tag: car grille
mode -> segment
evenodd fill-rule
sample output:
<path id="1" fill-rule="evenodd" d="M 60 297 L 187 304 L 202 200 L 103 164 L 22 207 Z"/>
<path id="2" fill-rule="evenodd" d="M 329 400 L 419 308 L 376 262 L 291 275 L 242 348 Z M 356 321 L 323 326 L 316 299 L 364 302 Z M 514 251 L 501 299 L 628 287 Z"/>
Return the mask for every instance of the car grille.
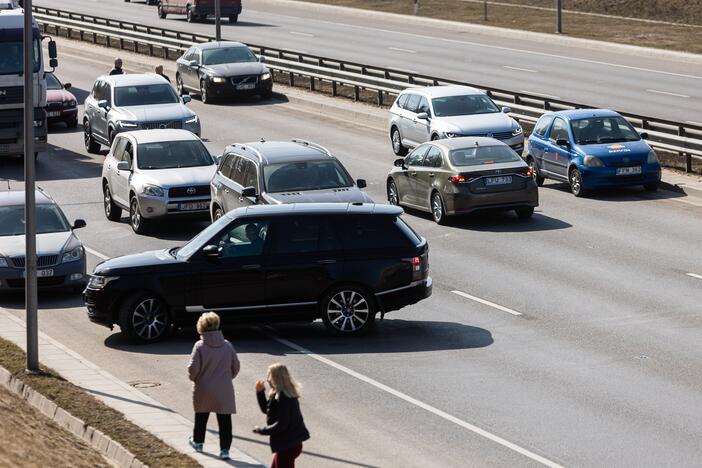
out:
<path id="1" fill-rule="evenodd" d="M 148 122 L 142 123 L 142 129 L 150 130 L 151 129 L 182 129 L 182 121 L 178 120 L 176 121 L 168 121 L 152 122 Z"/>
<path id="2" fill-rule="evenodd" d="M 47 267 L 52 266 L 57 264 L 59 256 L 57 255 L 47 255 L 43 256 L 37 256 L 37 266 L 41 268 L 42 267 Z M 14 257 L 10 259 L 12 263 L 15 268 L 24 268 L 26 264 L 26 260 L 24 256 L 19 257 Z"/>
<path id="3" fill-rule="evenodd" d="M 199 186 L 187 186 L 170 188 L 168 191 L 169 198 L 173 198 L 192 197 L 199 196 L 210 195 L 210 185 L 201 185 Z"/>
<path id="4" fill-rule="evenodd" d="M 632 167 L 639 166 L 644 164 L 644 160 L 625 160 L 627 161 L 621 160 L 607 160 L 607 158 L 604 158 L 604 162 L 606 166 L 613 167 Z"/>
<path id="5" fill-rule="evenodd" d="M 489 137 L 494 138 L 500 140 L 504 140 L 512 138 L 512 131 L 506 131 L 504 132 L 481 133 L 473 134 L 467 134 L 457 135 L 455 136 L 478 137 Z"/>
<path id="6" fill-rule="evenodd" d="M 258 75 L 246 75 L 242 76 L 238 76 L 229 78 L 231 82 L 234 86 L 247 83 L 251 83 L 256 84 L 258 80 Z"/>
<path id="7" fill-rule="evenodd" d="M 19 103 L 23 102 L 23 86 L 14 86 L 12 87 L 4 87 L 0 88 L 0 105 L 9 104 Z"/>
<path id="8" fill-rule="evenodd" d="M 57 111 L 62 109 L 62 103 L 60 102 L 53 102 L 48 104 L 47 105 L 46 107 L 47 111 Z"/>
<path id="9" fill-rule="evenodd" d="M 37 283 L 38 287 L 43 287 L 58 286 L 64 283 L 65 276 L 55 276 L 51 277 L 37 277 Z M 25 283 L 25 279 L 6 279 L 7 283 L 9 287 L 14 288 L 23 288 Z"/>

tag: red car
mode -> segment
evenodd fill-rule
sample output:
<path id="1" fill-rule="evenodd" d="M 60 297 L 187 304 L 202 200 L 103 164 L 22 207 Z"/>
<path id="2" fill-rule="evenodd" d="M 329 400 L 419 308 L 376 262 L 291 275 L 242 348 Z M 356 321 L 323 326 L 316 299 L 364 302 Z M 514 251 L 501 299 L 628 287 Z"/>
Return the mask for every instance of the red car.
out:
<path id="1" fill-rule="evenodd" d="M 187 21 L 192 22 L 199 20 L 204 20 L 209 16 L 214 16 L 214 0 L 161 0 L 158 5 L 158 16 L 163 19 L 169 14 L 175 14 L 186 15 Z M 238 17 L 242 10 L 242 5 L 241 0 L 220 0 L 220 13 L 222 18 L 228 18 L 231 23 L 237 22 Z"/>
<path id="2" fill-rule="evenodd" d="M 47 87 L 47 102 L 46 109 L 49 124 L 64 122 L 70 128 L 76 128 L 78 123 L 77 119 L 78 113 L 76 97 L 68 91 L 71 87 L 71 83 L 62 84 L 53 73 L 46 73 Z"/>

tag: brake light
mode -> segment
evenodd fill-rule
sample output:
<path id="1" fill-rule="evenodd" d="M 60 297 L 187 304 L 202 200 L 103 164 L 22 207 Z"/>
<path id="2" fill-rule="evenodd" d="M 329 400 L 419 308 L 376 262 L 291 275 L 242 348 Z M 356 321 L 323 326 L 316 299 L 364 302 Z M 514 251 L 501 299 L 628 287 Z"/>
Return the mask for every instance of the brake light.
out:
<path id="1" fill-rule="evenodd" d="M 412 271 L 412 281 L 418 281 L 424 278 L 424 273 L 425 267 L 422 256 L 417 256 L 412 258 L 411 257 Z"/>
<path id="2" fill-rule="evenodd" d="M 454 183 L 464 183 L 466 180 L 465 176 L 461 175 L 453 175 L 448 178 L 449 182 Z"/>
<path id="3" fill-rule="evenodd" d="M 526 168 L 521 168 L 518 170 L 517 171 L 518 174 L 524 175 L 529 177 L 533 177 L 535 174 L 535 172 L 533 168 L 531 167 L 524 167 Z"/>

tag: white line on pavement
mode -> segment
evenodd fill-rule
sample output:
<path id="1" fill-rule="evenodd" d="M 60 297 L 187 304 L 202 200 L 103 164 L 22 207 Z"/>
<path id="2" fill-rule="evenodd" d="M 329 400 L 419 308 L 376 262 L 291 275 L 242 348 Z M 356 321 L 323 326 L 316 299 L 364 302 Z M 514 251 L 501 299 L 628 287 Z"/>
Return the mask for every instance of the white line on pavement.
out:
<path id="1" fill-rule="evenodd" d="M 85 250 L 89 253 L 103 260 L 107 260 L 111 258 L 110 257 L 95 250 L 89 247 L 85 246 L 84 245 Z"/>
<path id="2" fill-rule="evenodd" d="M 529 69 L 516 67 L 508 66 L 503 66 L 503 68 L 519 71 L 521 71 L 531 73 L 539 73 L 535 70 Z"/>
<path id="3" fill-rule="evenodd" d="M 555 99 L 562 99 L 558 96 L 552 95 L 535 92 L 526 90 L 520 90 L 519 92 L 533 95 L 543 97 Z"/>
<path id="4" fill-rule="evenodd" d="M 389 50 L 397 51 L 407 53 L 411 53 L 413 54 L 417 52 L 415 51 L 410 49 L 406 49 L 393 47 L 388 47 Z"/>
<path id="5" fill-rule="evenodd" d="M 691 98 L 689 97 L 691 96 L 682 94 L 664 91 L 657 90 L 653 89 L 646 89 L 647 92 L 651 93 L 667 95 L 676 97 L 687 98 Z"/>
<path id="6" fill-rule="evenodd" d="M 292 31 L 290 31 L 290 34 L 295 35 L 297 35 L 307 37 L 315 37 L 314 34 L 302 32 Z"/>
<path id="7" fill-rule="evenodd" d="M 702 279 L 702 275 L 694 273 L 686 273 L 686 275 L 694 278 L 701 279 Z"/>
<path id="8" fill-rule="evenodd" d="M 513 310 L 478 297 L 465 293 L 461 291 L 454 290 L 450 292 L 463 297 L 492 307 L 516 316 L 521 316 L 522 313 Z"/>
<path id="9" fill-rule="evenodd" d="M 460 419 L 388 386 L 311 351 L 286 339 L 277 336 L 268 329 L 268 335 L 274 340 L 290 348 L 366 383 L 394 396 L 481 436 L 514 451 L 539 463 L 552 468 L 563 468 L 562 466 L 531 451 L 506 440 L 474 425 Z"/>

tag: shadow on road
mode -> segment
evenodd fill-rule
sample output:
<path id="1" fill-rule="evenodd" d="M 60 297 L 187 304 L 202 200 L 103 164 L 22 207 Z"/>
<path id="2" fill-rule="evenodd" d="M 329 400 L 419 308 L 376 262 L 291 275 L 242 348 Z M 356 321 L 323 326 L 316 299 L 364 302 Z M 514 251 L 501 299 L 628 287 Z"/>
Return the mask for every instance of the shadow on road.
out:
<path id="1" fill-rule="evenodd" d="M 223 16 L 220 24 L 224 27 L 265 27 L 276 28 L 280 26 L 273 24 L 262 23 L 247 21 L 238 21 L 235 23 L 228 23 L 227 17 Z M 198 23 L 209 24 L 214 25 L 214 18 L 203 21 L 198 21 Z M 179 21 L 182 23 L 187 23 L 185 16 L 175 19 L 175 21 Z M 227 40 L 225 37 L 223 40 Z"/>
<path id="2" fill-rule="evenodd" d="M 59 289 L 55 290 L 40 290 L 38 298 L 39 300 L 39 313 L 56 309 L 81 308 L 84 306 L 81 294 L 68 289 Z M 24 291 L 13 291 L 0 294 L 0 305 L 9 309 L 24 309 Z"/>
<path id="3" fill-rule="evenodd" d="M 518 218 L 513 211 L 486 210 L 465 215 L 449 218 L 446 228 L 454 228 L 484 232 L 500 232 L 507 233 L 547 231 L 571 228 L 571 224 L 546 215 L 540 212 L 535 212 L 532 218 L 523 220 Z M 425 212 L 408 208 L 404 208 L 408 215 L 416 216 L 431 221 L 433 220 L 430 214 Z M 405 220 L 411 222 L 409 218 L 405 217 Z"/>
<path id="4" fill-rule="evenodd" d="M 285 94 L 274 92 L 272 97 L 269 99 L 261 99 L 258 95 L 219 99 L 215 98 L 207 104 L 208 107 L 212 106 L 213 107 L 219 106 L 226 107 L 247 107 L 245 108 L 267 106 L 271 105 L 288 103 L 289 99 Z M 193 93 L 188 93 L 195 99 L 199 99 L 199 97 Z"/>
<path id="5" fill-rule="evenodd" d="M 660 199 L 669 199 L 685 197 L 685 193 L 680 193 L 667 190 L 659 190 L 655 192 L 648 192 L 641 186 L 630 186 L 626 187 L 617 187 L 605 188 L 589 191 L 584 197 L 590 200 L 608 202 L 637 202 Z M 541 190 L 550 189 L 561 191 L 566 193 L 570 193 L 570 186 L 566 183 L 560 183 L 556 182 L 544 186 Z"/>
<path id="6" fill-rule="evenodd" d="M 96 159 L 73 151 L 49 144 L 48 151 L 40 154 L 36 166 L 36 177 L 38 182 L 58 180 L 85 179 L 100 177 L 102 169 L 102 159 Z M 3 178 L 20 181 L 24 180 L 24 169 L 23 158 L 0 158 L 0 173 Z"/>

